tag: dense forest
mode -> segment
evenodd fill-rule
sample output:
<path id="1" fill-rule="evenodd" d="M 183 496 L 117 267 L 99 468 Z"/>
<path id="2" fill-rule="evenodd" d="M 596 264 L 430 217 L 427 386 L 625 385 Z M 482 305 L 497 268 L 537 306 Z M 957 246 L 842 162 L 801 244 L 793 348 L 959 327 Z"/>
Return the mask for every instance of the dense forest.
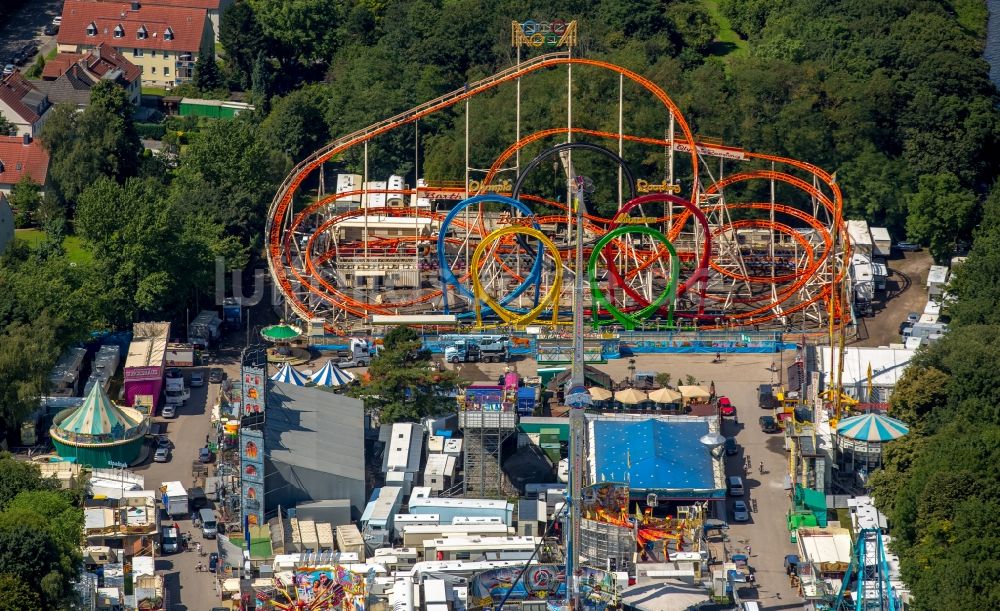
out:
<path id="1" fill-rule="evenodd" d="M 623 65 L 655 81 L 677 102 L 697 133 L 748 149 L 806 160 L 837 174 L 849 215 L 889 226 L 895 238 L 921 241 L 941 261 L 975 240 L 969 260 L 955 279 L 954 329 L 943 343 L 919 355 L 892 406 L 916 433 L 892 449 L 888 471 L 875 479 L 877 497 L 893 519 L 906 574 L 921 610 L 995 608 L 1000 505 L 997 487 L 1000 446 L 996 341 L 999 334 L 1000 195 L 994 187 L 1000 163 L 998 98 L 981 55 L 987 16 L 983 0 L 549 0 L 242 0 L 222 18 L 219 63 L 202 58 L 188 93 L 219 97 L 241 90 L 258 109 L 230 121 L 187 122 L 168 119 L 162 156 L 143 151 L 127 100 L 112 88 L 101 86 L 86 112 L 56 107 L 40 137 L 51 153 L 50 188 L 43 198 L 26 186 L 11 199 L 45 235 L 42 241 L 9 248 L 0 265 L 0 422 L 12 426 L 29 411 L 60 348 L 101 329 L 126 327 L 133 319 L 182 319 L 185 309 L 212 296 L 217 257 L 229 269 L 240 269 L 260 258 L 265 209 L 287 169 L 321 144 L 513 64 L 509 30 L 511 20 L 577 19 L 580 29 L 578 54 Z M 445 180 L 461 154 L 464 117 L 457 111 L 421 120 L 421 175 Z M 505 92 L 475 98 L 472 127 L 476 141 L 500 148 L 513 139 L 511 97 Z M 533 120 L 565 102 L 565 75 L 555 70 L 525 81 L 523 134 L 550 123 Z M 580 78 L 574 103 L 580 125 L 615 129 L 588 116 L 607 117 L 606 106 L 617 99 L 617 78 Z M 403 132 L 375 143 L 373 174 L 414 174 L 412 132 Z M 648 135 L 663 126 L 662 109 L 629 99 L 627 130 Z M 662 171 L 663 151 L 626 148 L 637 176 Z M 83 244 L 71 252 L 67 235 Z M 489 164 L 485 153 L 472 164 Z"/>

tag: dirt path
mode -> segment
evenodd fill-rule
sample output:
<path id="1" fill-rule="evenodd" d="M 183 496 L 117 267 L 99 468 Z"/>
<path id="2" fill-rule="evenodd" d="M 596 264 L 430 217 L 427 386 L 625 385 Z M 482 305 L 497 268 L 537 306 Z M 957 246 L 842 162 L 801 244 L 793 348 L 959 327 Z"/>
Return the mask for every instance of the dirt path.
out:
<path id="1" fill-rule="evenodd" d="M 932 261 L 927 251 L 894 253 L 888 262 L 890 272 L 883 300 L 875 304 L 876 316 L 860 319 L 859 340 L 854 344 L 860 346 L 885 346 L 891 343 L 900 343 L 899 326 L 910 312 L 922 313 L 927 301 L 926 279 Z"/>

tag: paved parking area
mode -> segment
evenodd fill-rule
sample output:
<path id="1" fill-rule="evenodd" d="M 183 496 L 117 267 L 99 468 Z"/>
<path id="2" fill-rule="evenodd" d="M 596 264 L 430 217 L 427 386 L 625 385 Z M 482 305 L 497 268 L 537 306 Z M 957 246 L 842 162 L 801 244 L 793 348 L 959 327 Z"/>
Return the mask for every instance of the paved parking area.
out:
<path id="1" fill-rule="evenodd" d="M 43 36 L 42 30 L 56 16 L 61 14 L 63 4 L 62 0 L 29 0 L 6 22 L 0 25 L 0 64 L 6 64 L 11 55 L 15 53 L 32 40 L 37 40 L 39 44 L 39 53 L 43 54 L 47 53 L 56 46 L 55 36 Z M 34 63 L 36 56 L 29 59 L 21 68 L 22 72 Z"/>

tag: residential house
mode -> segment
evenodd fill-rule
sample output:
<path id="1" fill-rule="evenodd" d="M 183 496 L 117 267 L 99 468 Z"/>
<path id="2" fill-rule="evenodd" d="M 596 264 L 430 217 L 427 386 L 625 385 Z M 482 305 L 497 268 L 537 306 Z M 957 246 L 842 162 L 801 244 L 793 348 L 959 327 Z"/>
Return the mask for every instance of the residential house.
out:
<path id="1" fill-rule="evenodd" d="M 47 180 L 49 164 L 49 154 L 41 143 L 27 135 L 20 136 L 0 136 L 0 193 L 9 195 L 14 186 L 25 176 L 29 177 L 44 190 Z"/>
<path id="2" fill-rule="evenodd" d="M 140 68 L 142 85 L 169 88 L 189 81 L 193 78 L 194 66 L 201 48 L 214 48 L 214 31 L 205 9 L 167 6 L 135 1 L 128 3 L 106 2 L 91 0 L 64 0 L 62 23 L 57 39 L 58 51 L 68 53 L 83 53 L 105 43 Z"/>
<path id="3" fill-rule="evenodd" d="M 84 53 L 60 53 L 44 65 L 41 81 L 32 81 L 35 87 L 41 91 L 46 92 L 51 103 L 73 103 L 82 108 L 89 104 L 90 88 L 101 80 L 110 80 L 119 84 L 125 89 L 131 102 L 138 107 L 141 96 L 141 69 L 109 45 L 103 43 Z"/>
<path id="4" fill-rule="evenodd" d="M 212 25 L 215 38 L 215 42 L 219 42 L 220 22 L 222 13 L 230 6 L 234 3 L 234 0 L 145 0 L 144 4 L 186 8 L 202 9 L 206 11 L 208 18 Z"/>
<path id="5" fill-rule="evenodd" d="M 37 136 L 40 131 L 51 104 L 46 95 L 38 90 L 16 70 L 0 82 L 0 114 L 16 127 L 18 136 L 27 135 L 33 138 Z"/>

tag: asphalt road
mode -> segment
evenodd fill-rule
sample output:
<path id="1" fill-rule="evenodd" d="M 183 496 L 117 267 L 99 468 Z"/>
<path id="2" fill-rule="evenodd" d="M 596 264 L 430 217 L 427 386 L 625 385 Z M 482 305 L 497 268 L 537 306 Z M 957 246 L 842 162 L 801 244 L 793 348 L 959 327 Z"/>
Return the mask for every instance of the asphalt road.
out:
<path id="1" fill-rule="evenodd" d="M 735 437 L 741 448 L 741 453 L 726 459 L 727 475 L 743 475 L 743 461 L 749 456 L 753 466 L 751 475 L 743 478 L 746 495 L 742 498 L 749 504 L 756 499 L 758 512 L 750 514 L 750 521 L 742 524 L 730 521 L 726 554 L 744 553 L 747 545 L 751 548 L 750 564 L 756 569 L 757 589 L 740 591 L 746 599 L 757 600 L 762 610 L 803 609 L 803 601 L 790 586 L 783 565 L 785 555 L 796 553 L 795 545 L 791 544 L 785 518 L 790 505 L 789 493 L 783 489 L 784 477 L 788 469 L 788 457 L 780 434 L 765 434 L 759 429 L 758 418 L 771 412 L 757 407 L 756 388 L 761 383 L 778 384 L 777 373 L 771 371 L 771 364 L 780 365 L 782 360 L 771 354 L 728 354 L 723 363 L 712 363 L 713 354 L 661 354 L 636 356 L 636 371 L 671 372 L 674 384 L 690 375 L 706 386 L 715 382 L 717 394 L 729 397 L 736 408 L 738 422 L 728 419 L 723 424 L 722 433 L 728 437 Z M 597 367 L 611 375 L 615 381 L 626 379 L 628 374 L 628 359 L 619 359 Z M 794 354 L 786 351 L 783 361 L 786 366 Z M 733 498 L 727 498 L 727 512 L 731 515 Z M 758 464 L 764 461 L 765 474 L 758 473 Z"/>
<path id="2" fill-rule="evenodd" d="M 145 476 L 146 489 L 156 489 L 165 481 L 180 481 L 186 488 L 192 485 L 192 463 L 197 461 L 199 449 L 204 446 L 211 429 L 211 411 L 218 397 L 219 385 L 207 383 L 208 367 L 182 368 L 188 380 L 192 372 L 200 371 L 206 374 L 206 384 L 201 388 L 191 388 L 191 395 L 186 404 L 179 409 L 175 418 L 167 419 L 158 416 L 156 420 L 165 431 L 172 443 L 171 460 L 165 463 L 147 462 L 133 470 Z M 182 533 L 190 533 L 193 542 L 200 542 L 206 555 L 201 557 L 194 548 L 176 553 L 157 557 L 156 571 L 163 575 L 171 611 L 199 610 L 212 608 L 219 599 L 216 587 L 216 576 L 210 572 L 197 572 L 197 563 L 202 562 L 207 568 L 207 553 L 216 550 L 216 541 L 203 538 L 200 529 L 194 526 L 189 516 L 182 519 L 168 518 L 160 515 L 164 523 L 177 522 Z M 238 354 L 233 349 L 214 354 L 212 367 L 222 367 L 230 378 L 238 378 Z"/>
<path id="3" fill-rule="evenodd" d="M 40 46 L 39 53 L 44 54 L 56 46 L 55 36 L 43 36 L 42 30 L 56 16 L 61 14 L 63 4 L 62 0 L 28 0 L 8 21 L 0 25 L 0 63 L 4 64 L 8 63 L 10 56 L 32 40 L 37 40 Z M 37 55 L 27 61 L 20 69 L 24 71 L 34 63 Z"/>

